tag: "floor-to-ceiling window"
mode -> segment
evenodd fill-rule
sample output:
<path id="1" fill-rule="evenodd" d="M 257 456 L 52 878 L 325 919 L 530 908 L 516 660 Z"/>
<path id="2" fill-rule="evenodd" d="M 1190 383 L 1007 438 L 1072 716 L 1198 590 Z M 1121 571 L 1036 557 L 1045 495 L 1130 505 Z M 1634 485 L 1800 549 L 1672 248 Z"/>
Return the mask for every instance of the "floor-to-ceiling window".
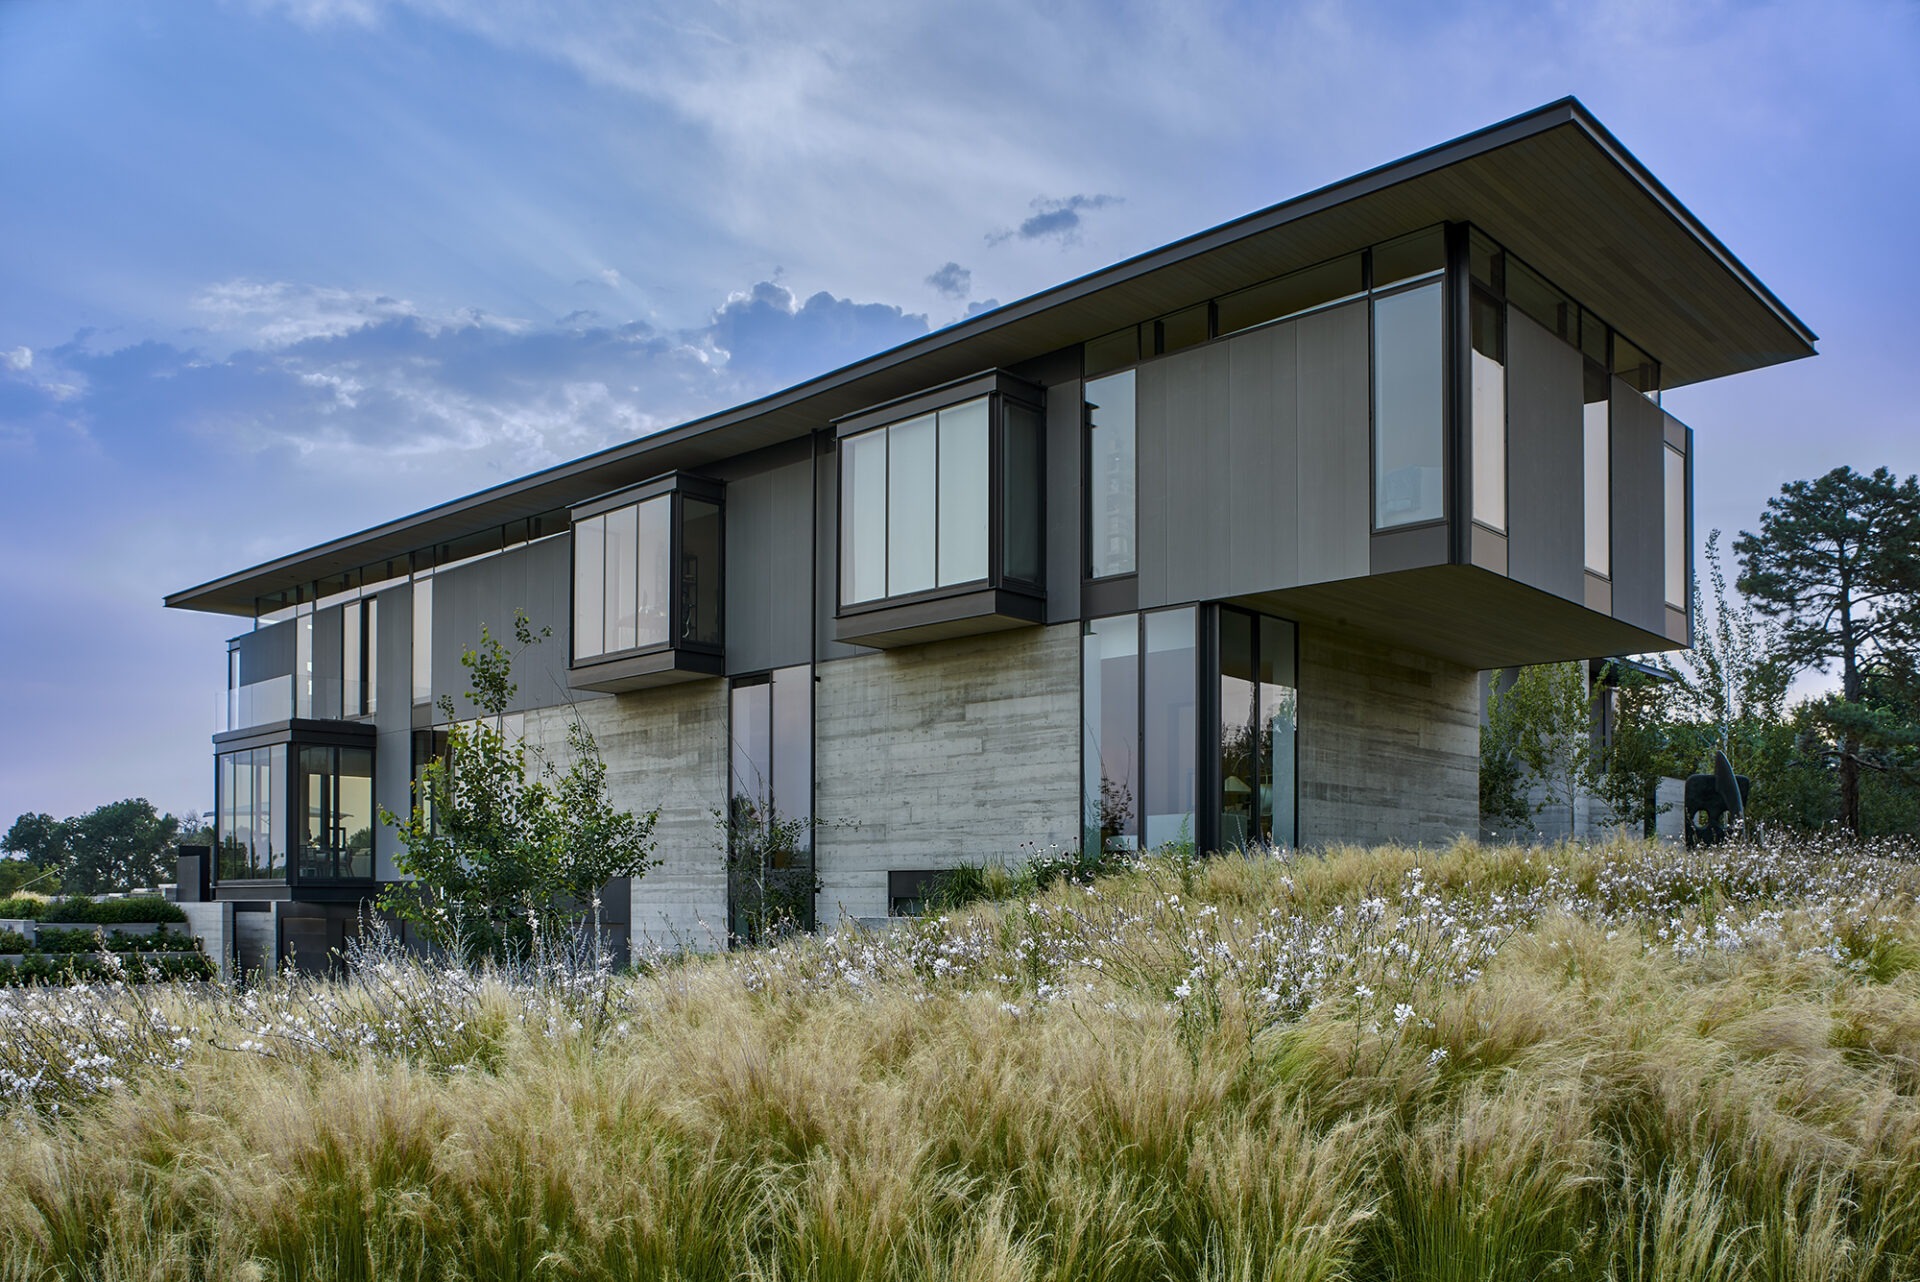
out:
<path id="1" fill-rule="evenodd" d="M 1219 611 L 1219 827 L 1216 839 L 1222 849 L 1265 845 L 1292 846 L 1296 841 L 1297 680 L 1294 624 L 1225 607 Z"/>
<path id="2" fill-rule="evenodd" d="M 812 669 L 807 665 L 736 680 L 730 693 L 729 803 L 726 832 L 730 934 L 735 941 L 754 942 L 785 928 L 811 929 L 814 923 L 815 873 L 813 848 Z"/>
<path id="3" fill-rule="evenodd" d="M 1193 844 L 1197 767 L 1197 611 L 1191 607 L 1089 621 L 1083 631 L 1083 823 L 1086 842 L 1108 850 Z"/>
<path id="4" fill-rule="evenodd" d="M 286 747 L 272 746 L 219 754 L 217 758 L 217 876 L 225 881 L 284 878 L 286 871 L 286 848 L 277 820 L 283 813 L 286 784 Z"/>
<path id="5" fill-rule="evenodd" d="M 303 745 L 298 748 L 299 857 L 296 871 L 300 881 L 365 880 L 373 878 L 373 838 L 376 816 L 373 801 L 373 751 L 365 748 Z"/>

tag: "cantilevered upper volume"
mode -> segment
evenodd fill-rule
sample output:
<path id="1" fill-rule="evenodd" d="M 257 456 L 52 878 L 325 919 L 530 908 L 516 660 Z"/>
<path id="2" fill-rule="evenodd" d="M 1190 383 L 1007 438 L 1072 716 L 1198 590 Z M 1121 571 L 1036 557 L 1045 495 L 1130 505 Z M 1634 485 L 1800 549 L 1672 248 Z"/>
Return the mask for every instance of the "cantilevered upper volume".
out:
<path id="1" fill-rule="evenodd" d="M 491 528 L 561 511 L 595 495 L 807 435 L 847 415 L 960 378 L 1084 344 L 1131 320 L 1168 315 L 1369 245 L 1441 223 L 1470 224 L 1659 361 L 1661 387 L 1668 389 L 1813 355 L 1816 336 L 1577 101 L 1567 98 L 1020 300 L 766 397 L 167 596 L 170 607 L 253 616 L 263 601 L 292 600 L 286 594 Z"/>

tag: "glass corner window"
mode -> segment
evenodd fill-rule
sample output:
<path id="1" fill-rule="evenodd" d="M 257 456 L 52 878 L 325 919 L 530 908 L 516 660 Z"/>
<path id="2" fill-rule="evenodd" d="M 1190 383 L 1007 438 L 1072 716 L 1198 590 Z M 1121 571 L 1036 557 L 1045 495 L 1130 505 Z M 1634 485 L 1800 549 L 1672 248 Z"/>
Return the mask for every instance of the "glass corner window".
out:
<path id="1" fill-rule="evenodd" d="M 718 650 L 723 642 L 723 507 L 718 486 L 677 476 L 650 483 L 630 502 L 597 501 L 573 519 L 573 599 L 572 658 L 577 663 L 672 647 Z"/>
<path id="2" fill-rule="evenodd" d="M 1038 588 L 1042 562 L 1043 419 L 1037 407 L 994 387 L 947 404 L 932 406 L 869 426 L 865 414 L 843 430 L 839 446 L 839 598 L 842 606 L 855 606 L 930 593 L 1013 582 Z"/>
<path id="3" fill-rule="evenodd" d="M 1444 399 L 1443 289 L 1437 280 L 1389 294 L 1375 296 L 1373 306 L 1374 441 L 1374 527 L 1383 529 L 1443 519 Z"/>

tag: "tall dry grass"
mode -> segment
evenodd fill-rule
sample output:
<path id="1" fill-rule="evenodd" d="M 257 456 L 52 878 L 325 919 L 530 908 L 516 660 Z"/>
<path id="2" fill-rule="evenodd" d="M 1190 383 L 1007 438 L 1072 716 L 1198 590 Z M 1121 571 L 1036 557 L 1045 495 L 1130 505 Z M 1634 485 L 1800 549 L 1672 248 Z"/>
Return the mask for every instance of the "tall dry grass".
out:
<path id="1" fill-rule="evenodd" d="M 1901 853 L 1755 846 L 1698 855 L 1634 844 L 1525 850 L 1462 844 L 1446 851 L 1340 849 L 1309 857 L 1150 861 L 1123 877 L 918 924 L 885 937 L 848 933 L 616 979 L 449 975 L 392 959 L 348 985 L 270 985 L 246 994 L 97 990 L 7 1010 L 0 1071 L 15 1101 L 0 1154 L 0 1276 L 26 1278 L 1233 1279 L 1899 1279 L 1920 1274 L 1920 870 Z M 97 1033 L 106 1060 L 76 1074 L 26 1058 L 67 1055 Z"/>

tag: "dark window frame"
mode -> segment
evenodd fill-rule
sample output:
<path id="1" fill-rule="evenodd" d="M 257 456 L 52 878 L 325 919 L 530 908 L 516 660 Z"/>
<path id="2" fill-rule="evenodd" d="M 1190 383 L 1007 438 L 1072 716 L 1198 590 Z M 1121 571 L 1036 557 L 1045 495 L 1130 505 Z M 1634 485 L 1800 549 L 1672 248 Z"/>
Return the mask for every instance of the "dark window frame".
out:
<path id="1" fill-rule="evenodd" d="M 690 473 L 675 472 L 581 503 L 568 511 L 571 524 L 662 498 L 668 503 L 668 637 L 665 641 L 580 656 L 577 647 L 579 573 L 576 559 L 578 544 L 569 531 L 567 638 L 569 671 L 582 673 L 640 656 L 680 652 L 723 658 L 726 638 L 726 599 L 725 580 L 727 527 L 724 483 Z M 718 640 L 711 642 L 688 640 L 682 635 L 687 606 L 685 519 L 688 501 L 706 502 L 718 509 L 720 574 L 712 589 L 718 616 Z"/>
<path id="2" fill-rule="evenodd" d="M 831 516 L 834 551 L 834 618 L 848 619 L 905 606 L 969 596 L 986 591 L 1007 591 L 1043 600 L 1045 594 L 1047 506 L 1046 461 L 1046 392 L 1041 388 L 999 370 L 992 370 L 861 411 L 834 421 L 835 509 Z M 844 601 L 847 543 L 845 528 L 847 505 L 847 440 L 983 398 L 987 400 L 988 497 L 987 572 L 984 577 L 926 589 L 850 602 Z M 1039 573 L 1032 581 L 1007 573 L 1007 407 L 1017 403 L 1033 414 L 1040 466 L 1036 475 L 1035 528 L 1041 542 L 1036 563 Z M 936 566 L 938 529 L 939 455 L 936 436 L 934 467 Z M 891 485 L 891 449 L 883 490 L 888 502 L 882 509 L 890 517 Z"/>

